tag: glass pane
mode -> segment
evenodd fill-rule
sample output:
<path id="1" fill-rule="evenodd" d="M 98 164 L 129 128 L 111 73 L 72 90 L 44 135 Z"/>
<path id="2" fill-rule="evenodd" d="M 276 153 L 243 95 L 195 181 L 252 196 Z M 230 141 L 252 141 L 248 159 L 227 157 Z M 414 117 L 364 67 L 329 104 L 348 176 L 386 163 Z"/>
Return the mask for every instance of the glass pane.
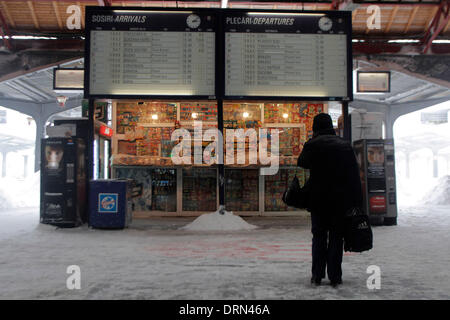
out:
<path id="1" fill-rule="evenodd" d="M 265 195 L 265 211 L 282 211 L 299 210 L 295 208 L 288 207 L 284 204 L 282 200 L 282 196 L 287 187 L 294 177 L 296 175 L 298 179 L 301 186 L 303 186 L 307 178 L 308 172 L 303 169 L 294 167 L 292 168 L 280 168 L 277 174 L 264 177 L 265 181 L 265 187 L 264 191 Z"/>
<path id="2" fill-rule="evenodd" d="M 258 183 L 259 175 L 258 169 L 225 169 L 225 206 L 227 211 L 259 211 L 258 201 L 259 185 Z"/>
<path id="3" fill-rule="evenodd" d="M 214 212 L 217 208 L 217 173 L 216 169 L 192 168 L 188 169 L 183 169 L 183 188 L 182 205 L 183 211 L 203 211 L 207 212 L 209 211 Z"/>
<path id="4" fill-rule="evenodd" d="M 143 183 L 143 192 L 142 196 L 133 199 L 134 211 L 159 211 L 174 212 L 177 210 L 176 205 L 176 170 L 174 169 L 146 168 L 130 167 L 116 167 L 116 177 L 134 179 L 138 183 Z"/>

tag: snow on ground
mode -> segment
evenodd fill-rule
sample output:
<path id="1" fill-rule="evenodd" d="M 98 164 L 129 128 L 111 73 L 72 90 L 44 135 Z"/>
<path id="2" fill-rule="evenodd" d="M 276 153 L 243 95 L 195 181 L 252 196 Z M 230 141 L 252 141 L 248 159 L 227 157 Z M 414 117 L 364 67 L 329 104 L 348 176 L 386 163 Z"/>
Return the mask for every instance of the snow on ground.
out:
<path id="1" fill-rule="evenodd" d="M 38 209 L 0 210 L 0 299 L 251 299 L 450 299 L 450 276 L 448 272 L 450 264 L 450 206 L 416 207 L 401 207 L 399 214 L 399 225 L 390 227 L 374 227 L 374 250 L 360 254 L 346 254 L 343 259 L 344 284 L 336 290 L 328 285 L 313 287 L 309 285 L 311 262 L 311 238 L 309 216 L 243 218 L 248 222 L 259 227 L 253 230 L 235 231 L 200 231 L 179 230 L 183 226 L 189 224 L 195 218 L 157 218 L 133 221 L 129 229 L 121 230 L 95 230 L 85 226 L 72 229 L 60 229 L 38 223 Z M 68 290 L 66 286 L 68 265 L 78 265 L 81 269 L 81 290 Z M 365 284 L 369 275 L 365 272 L 370 264 L 381 267 L 381 290 L 369 290 Z"/>

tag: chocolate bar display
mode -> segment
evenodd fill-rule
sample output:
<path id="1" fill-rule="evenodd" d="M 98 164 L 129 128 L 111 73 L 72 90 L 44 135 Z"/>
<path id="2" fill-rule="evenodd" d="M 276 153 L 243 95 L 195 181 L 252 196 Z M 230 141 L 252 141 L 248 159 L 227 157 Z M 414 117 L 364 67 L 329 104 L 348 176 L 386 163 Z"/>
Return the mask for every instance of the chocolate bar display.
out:
<path id="1" fill-rule="evenodd" d="M 216 169 L 192 168 L 183 169 L 183 184 L 182 207 L 184 211 L 195 211 L 212 212 L 217 209 L 217 173 Z"/>
<path id="2" fill-rule="evenodd" d="M 225 169 L 225 205 L 228 211 L 258 211 L 259 209 L 258 201 L 259 187 L 258 189 L 259 174 L 257 169 Z"/>
<path id="3" fill-rule="evenodd" d="M 264 177 L 265 181 L 264 193 L 265 205 L 265 211 L 280 211 L 297 210 L 297 209 L 286 206 L 282 200 L 282 196 L 284 192 L 287 188 L 289 184 L 296 175 L 301 186 L 303 186 L 307 178 L 307 173 L 305 169 L 299 168 L 294 167 L 292 168 L 280 168 L 277 174 L 273 175 L 268 175 Z"/>

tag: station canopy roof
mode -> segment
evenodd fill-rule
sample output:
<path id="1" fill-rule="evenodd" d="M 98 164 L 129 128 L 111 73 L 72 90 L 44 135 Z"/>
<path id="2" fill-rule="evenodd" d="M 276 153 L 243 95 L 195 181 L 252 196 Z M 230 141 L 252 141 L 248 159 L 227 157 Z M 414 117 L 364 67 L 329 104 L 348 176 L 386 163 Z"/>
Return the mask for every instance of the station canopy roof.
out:
<path id="1" fill-rule="evenodd" d="M 357 52 L 361 41 L 384 39 L 386 43 L 399 38 L 422 42 L 439 26 L 438 39 L 450 39 L 449 1 L 433 0 L 410 0 L 406 1 L 386 0 L 371 1 L 359 0 L 286 1 L 240 1 L 228 0 L 228 8 L 282 9 L 291 10 L 352 10 L 353 36 L 354 70 L 369 70 L 382 69 L 391 72 L 391 92 L 383 94 L 355 94 L 354 99 L 384 104 L 391 104 L 450 96 L 450 70 L 449 55 L 413 54 L 407 53 L 412 44 L 405 44 L 397 54 L 408 55 L 407 59 L 436 56 L 440 59 L 431 68 L 423 67 L 415 72 L 408 72 L 407 68 L 391 69 L 388 60 L 392 53 L 375 55 L 388 62 L 381 66 L 369 58 L 369 54 Z M 0 2 L 0 12 L 3 17 L 0 21 L 0 30 L 8 33 L 14 48 L 8 52 L 18 56 L 17 52 L 24 52 L 20 58 L 32 53 L 46 54 L 50 52 L 72 51 L 78 53 L 78 59 L 73 58 L 64 64 L 60 62 L 26 71 L 22 70 L 12 77 L 11 73 L 0 74 L 0 97 L 42 103 L 56 100 L 60 93 L 53 91 L 53 67 L 58 66 L 68 67 L 72 66 L 83 67 L 84 33 L 84 14 L 86 6 L 110 5 L 118 6 L 159 7 L 184 7 L 221 8 L 221 1 L 173 1 L 89 0 L 72 1 L 32 0 L 28 1 L 4 0 Z M 66 20 L 72 14 L 67 10 L 70 5 L 80 6 L 82 13 L 81 30 L 69 30 L 66 25 Z M 377 30 L 368 30 L 366 22 L 369 16 L 367 8 L 374 4 L 379 5 L 381 16 L 381 28 Z M 15 40 L 19 35 L 50 36 L 58 40 Z M 438 76 L 433 79 L 433 75 L 421 76 L 429 70 L 433 71 L 437 70 Z M 64 93 L 68 98 L 81 97 L 83 93 Z M 77 38 L 76 50 L 73 49 L 74 44 L 66 41 Z M 388 47 L 378 46 L 383 50 Z M 0 55 L 7 55 L 0 50 Z M 48 45 L 49 41 L 56 43 Z M 4 66 L 9 66 L 5 61 Z"/>
<path id="2" fill-rule="evenodd" d="M 337 0 L 295 1 L 290 0 L 278 1 L 244 1 L 228 0 L 227 8 L 279 9 L 288 10 L 352 10 L 352 15 L 354 36 L 361 36 L 365 37 L 374 35 L 387 36 L 400 36 L 405 37 L 424 35 L 444 2 L 440 0 L 371 0 Z M 16 0 L 2 0 L 0 4 L 0 10 L 3 14 L 11 34 L 24 32 L 49 33 L 76 33 L 80 30 L 68 30 L 65 22 L 72 13 L 67 11 L 68 6 L 77 5 L 81 8 L 83 18 L 86 6 L 110 5 L 115 6 L 162 7 L 192 7 L 221 8 L 221 1 L 175 1 L 93 0 L 68 1 L 42 0 L 21 1 Z M 377 30 L 369 30 L 366 22 L 370 14 L 366 9 L 373 4 L 380 6 L 381 22 L 381 28 Z M 450 35 L 450 21 L 447 21 L 441 32 L 444 37 Z M 84 20 L 82 20 L 82 29 L 84 29 Z"/>

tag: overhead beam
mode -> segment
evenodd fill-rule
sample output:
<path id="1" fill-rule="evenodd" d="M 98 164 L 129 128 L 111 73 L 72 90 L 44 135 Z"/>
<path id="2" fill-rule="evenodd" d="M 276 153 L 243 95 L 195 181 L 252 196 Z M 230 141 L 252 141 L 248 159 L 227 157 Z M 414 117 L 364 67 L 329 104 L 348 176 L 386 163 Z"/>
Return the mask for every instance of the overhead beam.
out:
<path id="1" fill-rule="evenodd" d="M 10 34 L 9 29 L 7 23 L 1 11 L 0 12 L 0 34 L 4 43 L 9 50 L 12 50 L 12 46 L 10 40 L 4 37 L 7 36 L 9 37 Z"/>
<path id="2" fill-rule="evenodd" d="M 52 5 L 54 10 L 58 25 L 59 29 L 62 30 L 64 29 L 61 17 L 59 11 L 59 9 L 57 1 L 52 1 Z"/>
<path id="3" fill-rule="evenodd" d="M 34 6 L 32 1 L 27 1 L 27 4 L 29 8 L 32 18 L 34 25 L 36 29 L 40 30 L 40 28 L 39 24 L 35 11 Z"/>
<path id="4" fill-rule="evenodd" d="M 48 100 L 53 97 L 47 94 L 39 90 L 39 89 L 28 84 L 25 81 L 21 80 L 17 80 L 15 79 L 10 82 L 11 83 L 15 85 L 15 86 L 20 87 L 23 89 L 19 91 L 22 93 L 26 92 L 31 93 L 32 93 L 40 97 L 42 98 L 38 101 L 44 101 Z"/>
<path id="5" fill-rule="evenodd" d="M 23 89 L 18 88 L 17 85 L 18 84 L 8 82 L 4 84 L 17 92 L 17 93 L 29 98 L 33 101 L 39 104 L 42 99 L 42 97 L 37 95 L 34 93 L 29 91 L 23 92 Z"/>
<path id="6" fill-rule="evenodd" d="M 384 32 L 387 33 L 389 33 L 390 30 L 399 8 L 398 4 L 397 6 L 395 6 L 391 13 L 387 26 Z"/>
<path id="7" fill-rule="evenodd" d="M 434 87 L 434 84 L 428 83 L 419 87 L 403 92 L 397 94 L 389 97 L 384 100 L 388 103 L 395 103 L 406 98 L 413 96 L 426 90 L 428 90 Z"/>
<path id="8" fill-rule="evenodd" d="M 7 5 L 6 1 L 1 1 L 1 2 L 3 9 L 4 12 L 12 28 L 16 28 L 16 24 L 15 24 L 14 20 L 13 20 Z"/>
<path id="9" fill-rule="evenodd" d="M 81 26 L 84 31 L 85 27 L 85 18 L 83 14 L 80 20 L 81 20 Z M 82 7 L 79 1 L 78 0 L 77 4 L 80 8 L 81 11 L 82 9 Z"/>
<path id="10" fill-rule="evenodd" d="M 445 88 L 450 88 L 450 80 L 448 80 L 448 74 L 447 70 L 450 68 L 450 64 L 446 62 L 450 59 L 446 56 L 418 55 L 419 56 L 396 55 L 365 55 L 353 55 L 354 59 L 376 64 L 379 68 L 383 68 L 400 72 L 410 76 L 416 78 L 439 85 Z M 445 69 L 439 70 L 435 74 L 435 68 L 429 68 L 434 65 L 435 66 L 440 65 Z"/>
<path id="11" fill-rule="evenodd" d="M 405 28 L 404 33 L 405 35 L 408 32 L 411 25 L 414 20 L 415 17 L 419 8 L 419 6 L 415 6 L 412 11 L 412 12 L 409 17 L 407 24 Z"/>

